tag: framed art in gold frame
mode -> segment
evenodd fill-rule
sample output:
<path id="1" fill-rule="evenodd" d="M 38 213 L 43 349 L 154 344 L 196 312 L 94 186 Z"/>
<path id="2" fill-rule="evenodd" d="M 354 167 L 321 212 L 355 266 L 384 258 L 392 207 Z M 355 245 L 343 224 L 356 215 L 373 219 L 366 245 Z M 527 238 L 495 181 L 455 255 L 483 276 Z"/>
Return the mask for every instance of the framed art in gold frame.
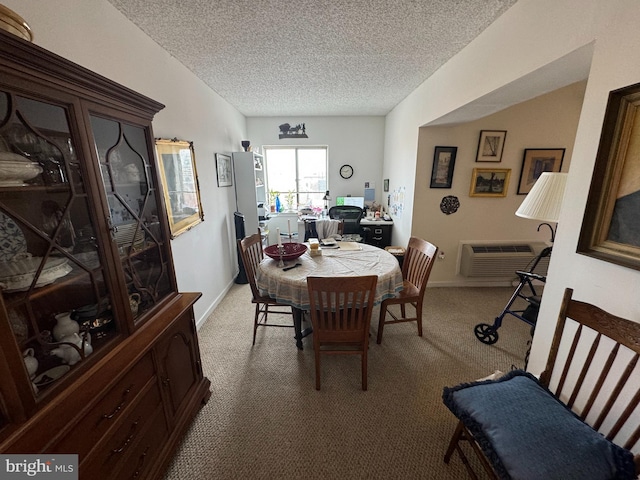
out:
<path id="1" fill-rule="evenodd" d="M 610 92 L 583 221 L 577 249 L 579 253 L 634 269 L 640 270 L 640 83 Z"/>
<path id="2" fill-rule="evenodd" d="M 204 216 L 200 196 L 194 149 L 192 142 L 178 140 L 174 139 L 156 139 L 156 149 L 158 158 L 160 174 L 163 186 L 163 191 L 172 238 L 185 232 L 204 220 Z"/>
<path id="3" fill-rule="evenodd" d="M 482 130 L 480 134 L 477 153 L 476 162 L 501 162 L 502 155 L 506 138 L 507 131 L 501 130 Z"/>
<path id="4" fill-rule="evenodd" d="M 505 197 L 507 193 L 511 171 L 511 169 L 477 168 L 473 169 L 469 196 L 475 197 Z"/>
<path id="5" fill-rule="evenodd" d="M 525 149 L 518 187 L 518 195 L 524 195 L 528 194 L 540 175 L 544 172 L 560 172 L 561 170 L 565 149 L 563 148 L 556 148 L 554 149 L 547 148 L 543 149 Z"/>

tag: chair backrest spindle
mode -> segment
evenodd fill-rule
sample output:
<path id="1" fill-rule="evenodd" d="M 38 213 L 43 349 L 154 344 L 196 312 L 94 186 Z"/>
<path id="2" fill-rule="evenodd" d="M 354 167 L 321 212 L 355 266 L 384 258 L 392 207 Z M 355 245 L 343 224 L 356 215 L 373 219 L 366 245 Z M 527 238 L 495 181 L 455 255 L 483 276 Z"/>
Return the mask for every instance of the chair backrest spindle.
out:
<path id="1" fill-rule="evenodd" d="M 602 387 L 608 376 L 612 366 L 617 356 L 619 350 L 620 344 L 616 343 L 614 347 L 610 353 L 606 362 L 602 370 L 597 382 L 594 387 L 592 392 L 582 412 L 581 417 L 584 420 L 590 412 L 593 406 L 596 399 L 599 395 Z"/>

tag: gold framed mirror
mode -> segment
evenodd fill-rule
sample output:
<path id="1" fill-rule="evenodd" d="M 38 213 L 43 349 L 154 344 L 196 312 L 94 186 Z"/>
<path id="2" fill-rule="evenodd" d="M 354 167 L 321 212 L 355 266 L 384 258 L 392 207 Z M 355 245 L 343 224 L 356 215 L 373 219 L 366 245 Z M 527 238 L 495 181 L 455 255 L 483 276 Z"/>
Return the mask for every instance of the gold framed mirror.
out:
<path id="1" fill-rule="evenodd" d="M 163 191 L 171 233 L 171 239 L 189 230 L 194 226 L 205 220 L 201 202 L 193 143 L 175 139 L 156 139 L 156 148 Z"/>

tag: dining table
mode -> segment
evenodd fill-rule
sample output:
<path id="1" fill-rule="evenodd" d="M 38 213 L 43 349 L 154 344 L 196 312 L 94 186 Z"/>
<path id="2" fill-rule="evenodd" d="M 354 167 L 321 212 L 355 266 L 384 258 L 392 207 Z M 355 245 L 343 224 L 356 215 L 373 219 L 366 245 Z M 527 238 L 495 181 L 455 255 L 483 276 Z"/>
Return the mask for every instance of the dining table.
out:
<path id="1" fill-rule="evenodd" d="M 307 277 L 312 276 L 328 277 L 333 276 L 351 276 L 378 275 L 378 281 L 373 305 L 378 305 L 385 299 L 394 297 L 403 287 L 402 273 L 397 258 L 383 249 L 368 244 L 352 242 L 336 242 L 333 248 L 321 247 L 321 255 L 312 255 L 308 248 L 302 256 L 287 262 L 282 266 L 278 260 L 265 256 L 258 266 L 256 274 L 256 283 L 261 295 L 268 296 L 283 304 L 290 305 L 293 311 L 297 349 L 303 350 L 302 338 L 312 333 L 311 327 L 302 330 L 303 312 L 311 310 L 307 285 Z"/>

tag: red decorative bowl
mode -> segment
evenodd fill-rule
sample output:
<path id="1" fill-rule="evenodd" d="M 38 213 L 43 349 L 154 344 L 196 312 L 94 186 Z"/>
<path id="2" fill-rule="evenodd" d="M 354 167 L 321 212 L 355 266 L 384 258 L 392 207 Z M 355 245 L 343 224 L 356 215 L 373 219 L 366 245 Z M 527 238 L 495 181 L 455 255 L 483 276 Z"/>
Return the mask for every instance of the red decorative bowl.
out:
<path id="1" fill-rule="evenodd" d="M 278 249 L 278 245 L 271 245 L 264 248 L 264 253 L 271 258 L 275 260 L 280 260 L 281 257 L 283 261 L 296 259 L 302 255 L 307 251 L 307 246 L 302 243 L 289 242 L 291 243 L 282 243 L 283 251 L 282 257 Z"/>

